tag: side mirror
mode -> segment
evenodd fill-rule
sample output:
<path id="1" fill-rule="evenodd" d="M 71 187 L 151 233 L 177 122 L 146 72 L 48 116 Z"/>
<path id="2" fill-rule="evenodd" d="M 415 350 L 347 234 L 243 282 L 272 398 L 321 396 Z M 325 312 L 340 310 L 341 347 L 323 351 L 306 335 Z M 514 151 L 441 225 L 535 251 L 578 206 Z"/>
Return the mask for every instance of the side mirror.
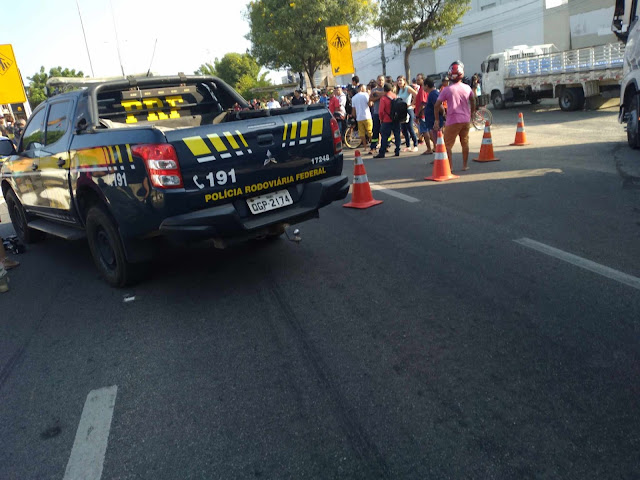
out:
<path id="1" fill-rule="evenodd" d="M 486 72 L 486 62 L 482 62 L 481 65 L 481 72 L 484 73 Z"/>
<path id="2" fill-rule="evenodd" d="M 4 156 L 8 156 L 16 154 L 16 150 L 14 145 L 12 141 L 8 139 L 1 139 L 0 142 L 0 157 Z"/>
<path id="3" fill-rule="evenodd" d="M 86 130 L 88 126 L 88 122 L 87 121 L 84 117 L 80 117 L 76 125 L 76 134 L 79 134 Z"/>

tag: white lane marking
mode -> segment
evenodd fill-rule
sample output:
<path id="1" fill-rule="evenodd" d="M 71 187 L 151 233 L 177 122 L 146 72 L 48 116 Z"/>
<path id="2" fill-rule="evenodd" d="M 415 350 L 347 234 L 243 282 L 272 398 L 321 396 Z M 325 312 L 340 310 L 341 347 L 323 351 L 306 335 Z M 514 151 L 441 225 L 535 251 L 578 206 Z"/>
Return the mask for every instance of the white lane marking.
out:
<path id="1" fill-rule="evenodd" d="M 404 194 L 380 185 L 372 183 L 370 183 L 371 189 L 381 191 L 387 194 L 400 199 L 406 201 L 410 203 L 415 203 L 420 201 L 419 199 Z"/>
<path id="2" fill-rule="evenodd" d="M 611 268 L 544 244 L 527 238 L 522 238 L 513 241 L 522 245 L 548 255 L 562 260 L 579 267 L 640 290 L 640 278 L 627 274 Z"/>
<path id="3" fill-rule="evenodd" d="M 72 449 L 63 480 L 100 480 L 102 474 L 108 439 L 117 393 L 117 385 L 89 391 L 83 410 Z"/>

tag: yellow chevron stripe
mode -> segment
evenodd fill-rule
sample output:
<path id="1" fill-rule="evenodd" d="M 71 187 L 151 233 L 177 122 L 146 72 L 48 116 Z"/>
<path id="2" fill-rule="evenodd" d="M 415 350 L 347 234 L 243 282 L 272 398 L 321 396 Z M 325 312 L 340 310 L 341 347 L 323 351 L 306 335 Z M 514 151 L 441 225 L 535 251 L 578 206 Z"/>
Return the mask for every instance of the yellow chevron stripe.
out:
<path id="1" fill-rule="evenodd" d="M 227 148 L 217 134 L 209 134 L 207 136 L 212 143 L 215 149 L 219 152 L 223 152 L 227 150 Z"/>
<path id="2" fill-rule="evenodd" d="M 287 136 L 288 124 L 286 123 L 284 124 L 283 141 L 285 141 Z"/>
<path id="3" fill-rule="evenodd" d="M 297 122 L 293 122 L 291 126 L 291 131 L 290 138 L 291 140 L 295 140 L 297 136 Z"/>
<path id="4" fill-rule="evenodd" d="M 311 134 L 312 136 L 321 135 L 323 130 L 323 118 L 316 118 L 312 120 L 312 129 Z"/>
<path id="5" fill-rule="evenodd" d="M 244 146 L 248 148 L 248 145 L 243 136 L 241 132 L 237 130 L 234 132 L 237 134 L 241 141 Z"/>
<path id="6" fill-rule="evenodd" d="M 226 139 L 234 150 L 236 150 L 240 148 L 238 144 L 233 136 L 230 132 L 223 132 L 223 135 L 224 133 Z"/>
<path id="7" fill-rule="evenodd" d="M 132 153 L 131 152 L 130 145 L 128 144 L 126 144 L 126 149 L 127 153 L 130 163 L 133 163 Z"/>
<path id="8" fill-rule="evenodd" d="M 207 154 L 212 153 L 210 149 L 201 137 L 197 136 L 189 137 L 182 139 L 194 156 L 198 156 Z"/>
<path id="9" fill-rule="evenodd" d="M 308 120 L 303 120 L 301 123 L 300 134 L 300 138 L 306 138 L 308 134 L 308 130 L 309 122 Z"/>

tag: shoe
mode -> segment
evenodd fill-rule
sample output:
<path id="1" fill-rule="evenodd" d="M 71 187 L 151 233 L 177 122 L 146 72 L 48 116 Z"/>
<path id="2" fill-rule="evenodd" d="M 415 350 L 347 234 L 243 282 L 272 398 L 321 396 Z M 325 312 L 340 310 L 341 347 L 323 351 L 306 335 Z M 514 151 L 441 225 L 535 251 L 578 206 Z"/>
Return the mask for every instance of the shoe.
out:
<path id="1" fill-rule="evenodd" d="M 6 257 L 1 261 L 5 269 L 6 270 L 10 270 L 20 265 L 21 264 L 17 261 L 11 260 L 10 258 Z"/>
<path id="2" fill-rule="evenodd" d="M 398 150 L 399 151 L 395 151 L 395 155 L 393 156 L 399 157 L 400 155 L 400 151 Z"/>
<path id="3" fill-rule="evenodd" d="M 411 151 L 416 152 L 418 152 L 418 147 L 416 146 L 415 145 Z"/>
<path id="4" fill-rule="evenodd" d="M 411 151 L 411 148 L 410 147 L 406 147 L 402 149 L 402 152 L 407 152 Z"/>
<path id="5" fill-rule="evenodd" d="M 379 154 L 373 157 L 374 158 L 385 158 L 385 157 L 384 153 L 379 153 Z"/>

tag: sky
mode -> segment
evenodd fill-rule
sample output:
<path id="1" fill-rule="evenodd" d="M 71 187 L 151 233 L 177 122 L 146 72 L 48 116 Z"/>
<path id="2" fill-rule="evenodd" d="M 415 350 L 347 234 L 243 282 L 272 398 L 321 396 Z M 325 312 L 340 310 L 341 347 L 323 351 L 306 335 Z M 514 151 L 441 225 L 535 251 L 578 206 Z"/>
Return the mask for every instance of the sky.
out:
<path id="1" fill-rule="evenodd" d="M 250 47 L 250 42 L 243 37 L 250 31 L 244 14 L 248 0 L 76 0 L 49 0 L 23 0 L 11 2 L 11 9 L 2 8 L 3 25 L 0 31 L 0 44 L 12 44 L 17 62 L 25 82 L 44 65 L 46 72 L 52 67 L 59 66 L 83 71 L 85 75 L 101 77 L 121 75 L 117 43 L 120 47 L 120 55 L 125 74 L 146 73 L 150 66 L 154 74 L 192 74 L 202 63 L 210 63 L 230 52 L 245 53 Z M 94 73 L 91 69 L 78 12 L 79 5 Z M 269 78 L 275 83 L 281 83 L 282 72 L 269 72 Z M 5 17 L 10 10 L 11 20 Z M 156 40 L 156 51 L 151 63 Z M 1 0 L 3 5 L 10 0 Z"/>

